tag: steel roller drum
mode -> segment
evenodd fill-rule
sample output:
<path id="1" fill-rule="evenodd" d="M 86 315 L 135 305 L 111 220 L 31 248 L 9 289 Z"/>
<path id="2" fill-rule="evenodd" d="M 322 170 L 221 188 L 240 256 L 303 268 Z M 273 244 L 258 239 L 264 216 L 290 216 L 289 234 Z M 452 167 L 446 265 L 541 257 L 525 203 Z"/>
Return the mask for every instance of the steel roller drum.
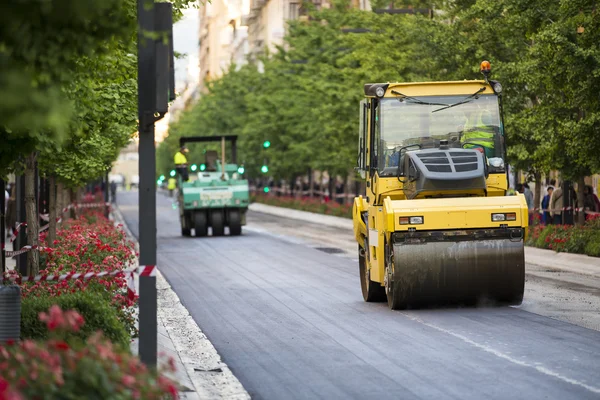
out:
<path id="1" fill-rule="evenodd" d="M 387 279 L 391 278 L 393 282 L 389 289 L 393 296 L 388 295 L 388 302 L 393 309 L 401 308 L 464 303 L 473 305 L 491 302 L 514 305 L 522 304 L 525 278 L 524 245 L 522 239 L 495 238 L 482 240 L 425 242 L 416 244 L 408 243 L 394 243 L 392 256 L 389 260 L 393 265 L 393 270 L 388 269 Z"/>

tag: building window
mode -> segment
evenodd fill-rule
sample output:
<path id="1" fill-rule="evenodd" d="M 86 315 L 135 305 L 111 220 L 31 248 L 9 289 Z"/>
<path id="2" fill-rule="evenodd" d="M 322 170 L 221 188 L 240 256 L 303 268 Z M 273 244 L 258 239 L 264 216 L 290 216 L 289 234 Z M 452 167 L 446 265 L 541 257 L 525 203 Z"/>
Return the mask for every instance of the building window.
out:
<path id="1" fill-rule="evenodd" d="M 289 4 L 288 17 L 289 20 L 295 20 L 299 18 L 300 3 L 294 2 L 290 2 Z"/>

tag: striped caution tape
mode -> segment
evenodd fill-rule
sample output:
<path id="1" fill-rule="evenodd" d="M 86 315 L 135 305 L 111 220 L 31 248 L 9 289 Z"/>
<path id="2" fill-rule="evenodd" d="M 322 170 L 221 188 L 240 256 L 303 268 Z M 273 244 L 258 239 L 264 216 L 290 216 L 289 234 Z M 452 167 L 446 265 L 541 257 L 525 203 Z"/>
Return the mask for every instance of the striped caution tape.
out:
<path id="1" fill-rule="evenodd" d="M 312 194 L 317 197 L 328 196 L 334 198 L 353 198 L 357 197 L 356 195 L 351 193 L 345 194 L 346 193 L 334 194 L 330 194 L 326 192 L 318 191 L 313 191 Z M 291 196 L 293 194 L 288 190 L 275 187 L 269 187 L 269 192 L 278 193 L 282 193 L 287 194 Z M 293 195 L 300 194 L 303 196 L 307 196 L 312 193 L 309 191 L 294 191 Z M 250 191 L 258 191 L 258 187 L 250 187 Z"/>
<path id="2" fill-rule="evenodd" d="M 15 282 L 20 284 L 21 282 L 60 281 L 75 280 L 80 279 L 87 280 L 102 277 L 112 277 L 121 275 L 127 277 L 127 292 L 128 298 L 132 300 L 135 299 L 136 292 L 135 287 L 135 274 L 152 277 L 156 276 L 156 265 L 150 265 L 148 266 L 141 266 L 134 268 L 117 271 L 108 271 L 84 273 L 54 274 L 18 277 L 20 276 L 5 276 L 3 279 L 4 282 Z"/>

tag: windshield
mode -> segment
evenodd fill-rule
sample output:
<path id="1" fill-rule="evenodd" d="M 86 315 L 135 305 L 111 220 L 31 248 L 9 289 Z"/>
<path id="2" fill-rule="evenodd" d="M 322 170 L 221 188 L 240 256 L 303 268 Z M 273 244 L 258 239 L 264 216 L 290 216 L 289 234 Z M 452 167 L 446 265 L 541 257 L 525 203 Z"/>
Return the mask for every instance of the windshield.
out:
<path id="1" fill-rule="evenodd" d="M 465 101 L 468 95 L 453 96 L 424 96 L 417 98 L 383 98 L 376 111 L 377 121 L 375 132 L 378 142 L 377 150 L 380 176 L 396 176 L 400 152 L 418 150 L 420 145 L 422 149 L 438 148 L 442 139 L 448 140 L 449 148 L 465 148 L 476 149 L 486 154 L 490 166 L 503 170 L 504 166 L 503 153 L 503 128 L 501 123 L 497 95 L 481 95 L 477 98 L 470 98 Z M 411 145 L 415 146 L 404 150 L 400 148 Z M 455 106 L 445 108 L 444 104 Z"/>

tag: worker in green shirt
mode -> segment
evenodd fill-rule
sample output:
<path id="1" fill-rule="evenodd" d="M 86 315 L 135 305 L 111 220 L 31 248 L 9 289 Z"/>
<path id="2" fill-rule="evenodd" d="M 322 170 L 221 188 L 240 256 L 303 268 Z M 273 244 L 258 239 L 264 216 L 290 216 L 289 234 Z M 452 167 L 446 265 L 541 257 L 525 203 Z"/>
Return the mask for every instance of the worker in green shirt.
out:
<path id="1" fill-rule="evenodd" d="M 480 146 L 475 146 L 467 144 L 463 148 L 479 148 L 484 147 L 487 158 L 495 157 L 494 142 L 495 133 L 492 115 L 488 110 L 482 110 L 472 115 L 463 132 L 461 139 L 461 143 L 469 142 Z"/>
<path id="2" fill-rule="evenodd" d="M 186 146 L 182 146 L 179 151 L 175 154 L 174 158 L 174 162 L 176 167 L 176 171 L 180 174 L 184 182 L 188 181 L 189 179 L 187 164 L 187 158 L 184 154 L 189 152 Z"/>

